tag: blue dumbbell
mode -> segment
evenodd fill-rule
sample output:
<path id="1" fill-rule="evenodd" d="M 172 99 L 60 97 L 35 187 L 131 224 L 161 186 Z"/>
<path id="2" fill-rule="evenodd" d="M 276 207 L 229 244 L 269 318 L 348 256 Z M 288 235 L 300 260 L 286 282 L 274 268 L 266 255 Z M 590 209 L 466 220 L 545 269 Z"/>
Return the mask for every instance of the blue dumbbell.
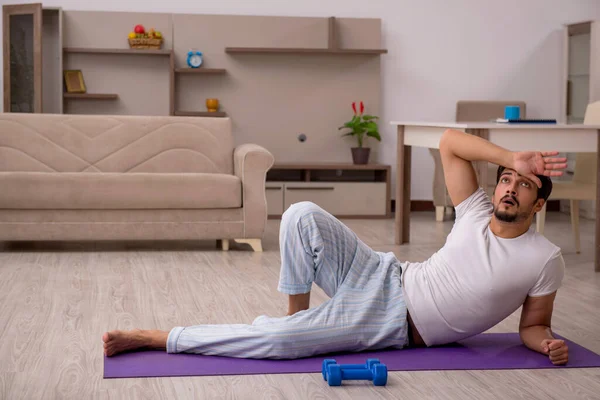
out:
<path id="1" fill-rule="evenodd" d="M 322 366 L 322 372 L 324 380 L 328 382 L 329 386 L 340 386 L 343 379 L 344 380 L 371 380 L 375 386 L 384 386 L 387 382 L 387 367 L 377 359 L 368 359 L 365 364 L 350 364 L 340 365 L 333 359 L 324 359 Z"/>

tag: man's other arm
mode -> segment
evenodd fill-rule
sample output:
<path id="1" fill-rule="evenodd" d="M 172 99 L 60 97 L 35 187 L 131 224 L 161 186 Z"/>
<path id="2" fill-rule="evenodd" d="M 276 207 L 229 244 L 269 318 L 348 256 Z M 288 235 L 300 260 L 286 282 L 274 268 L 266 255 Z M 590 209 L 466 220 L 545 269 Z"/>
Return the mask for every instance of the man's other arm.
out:
<path id="1" fill-rule="evenodd" d="M 528 296 L 525 301 L 522 310 L 519 328 L 519 332 L 522 342 L 530 349 L 549 356 L 550 361 L 556 365 L 566 364 L 568 360 L 568 346 L 563 340 L 555 339 L 551 330 L 551 323 L 554 301 L 556 292 L 545 296 L 535 297 Z"/>
<path id="2" fill-rule="evenodd" d="M 476 174 L 471 162 L 474 161 L 486 161 L 509 168 L 513 168 L 513 152 L 493 144 L 486 140 L 457 130 L 447 129 L 441 137 L 439 147 L 444 170 L 444 175 L 447 188 L 452 201 L 455 206 L 459 204 L 471 195 L 477 190 L 478 186 Z"/>

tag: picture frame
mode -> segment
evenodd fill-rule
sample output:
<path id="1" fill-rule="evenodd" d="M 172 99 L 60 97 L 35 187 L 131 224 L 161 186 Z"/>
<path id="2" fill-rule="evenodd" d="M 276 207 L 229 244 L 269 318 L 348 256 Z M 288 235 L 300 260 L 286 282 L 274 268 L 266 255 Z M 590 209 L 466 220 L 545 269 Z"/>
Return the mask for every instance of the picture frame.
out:
<path id="1" fill-rule="evenodd" d="M 67 93 L 86 93 L 86 88 L 82 72 L 81 70 L 64 70 L 64 77 L 65 85 Z"/>

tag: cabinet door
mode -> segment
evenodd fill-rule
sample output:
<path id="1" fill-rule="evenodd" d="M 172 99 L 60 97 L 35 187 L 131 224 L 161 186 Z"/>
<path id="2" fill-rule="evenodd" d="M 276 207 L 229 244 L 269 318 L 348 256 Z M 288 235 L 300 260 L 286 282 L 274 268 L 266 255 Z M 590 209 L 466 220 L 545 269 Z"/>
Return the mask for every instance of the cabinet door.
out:
<path id="1" fill-rule="evenodd" d="M 42 3 L 3 5 L 3 48 L 4 112 L 27 112 L 42 113 Z"/>
<path id="2" fill-rule="evenodd" d="M 566 25 L 563 35 L 563 39 L 565 43 L 564 50 L 563 70 L 565 82 L 564 88 L 565 92 L 562 97 L 563 105 L 565 108 L 565 122 L 570 123 L 583 123 L 587 105 L 594 100 L 592 92 L 593 86 L 593 68 L 594 62 L 593 55 L 595 52 L 593 49 L 593 23 L 588 22 Z"/>
<path id="3" fill-rule="evenodd" d="M 283 192 L 284 184 L 283 182 L 266 182 L 266 188 L 267 210 L 269 216 L 281 216 L 284 211 L 284 196 Z"/>
<path id="4" fill-rule="evenodd" d="M 286 183 L 284 197 L 284 209 L 287 210 L 290 205 L 303 201 L 310 201 L 318 205 L 335 216 L 344 217 L 344 216 L 361 217 L 381 217 L 385 216 L 387 212 L 386 201 L 386 182 L 368 182 L 362 183 L 354 182 L 350 183 L 346 182 L 295 182 L 293 183 Z"/>
<path id="5" fill-rule="evenodd" d="M 600 76 L 599 72 L 600 66 L 600 21 L 595 21 L 591 24 L 590 39 L 590 59 L 589 74 L 590 83 L 589 104 L 600 100 Z"/>

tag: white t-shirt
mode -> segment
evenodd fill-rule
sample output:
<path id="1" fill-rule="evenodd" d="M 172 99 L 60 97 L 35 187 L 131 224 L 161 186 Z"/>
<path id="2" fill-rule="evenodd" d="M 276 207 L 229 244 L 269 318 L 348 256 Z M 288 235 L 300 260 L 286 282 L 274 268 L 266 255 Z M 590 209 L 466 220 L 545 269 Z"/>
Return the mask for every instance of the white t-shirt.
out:
<path id="1" fill-rule="evenodd" d="M 522 305 L 528 295 L 533 297 L 551 294 L 560 287 L 564 274 L 564 261 L 559 248 L 532 229 L 517 238 L 509 239 L 500 238 L 493 234 L 489 227 L 493 206 L 484 190 L 480 188 L 456 207 L 456 220 L 444 246 L 424 263 L 403 263 L 403 280 L 407 305 L 413 321 L 427 346 L 451 343 L 482 332 L 492 327 L 510 315 Z"/>

